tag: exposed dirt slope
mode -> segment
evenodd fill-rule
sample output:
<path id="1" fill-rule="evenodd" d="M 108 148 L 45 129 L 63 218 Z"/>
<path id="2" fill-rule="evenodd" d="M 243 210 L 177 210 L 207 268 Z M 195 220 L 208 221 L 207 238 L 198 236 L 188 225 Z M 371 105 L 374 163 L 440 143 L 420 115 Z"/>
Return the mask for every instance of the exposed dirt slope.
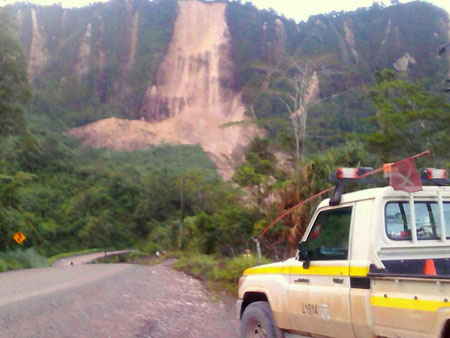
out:
<path id="1" fill-rule="evenodd" d="M 35 8 L 31 10 L 32 28 L 32 35 L 31 42 L 29 59 L 28 64 L 28 74 L 31 80 L 39 73 L 44 66 L 47 61 L 48 53 L 45 47 L 45 42 L 43 38 L 40 33 L 40 28 L 36 14 Z"/>
<path id="2" fill-rule="evenodd" d="M 225 81 L 232 78 L 234 69 L 229 50 L 229 33 L 225 17 L 226 3 L 216 3 L 208 4 L 198 1 L 179 1 L 179 13 L 175 24 L 174 33 L 168 52 L 158 70 L 156 84 L 149 87 L 144 97 L 140 113 L 143 117 L 143 121 L 131 121 L 112 118 L 71 130 L 71 134 L 82 139 L 84 143 L 97 147 L 105 147 L 118 150 L 129 150 L 145 148 L 149 144 L 169 143 L 200 144 L 216 164 L 221 175 L 225 178 L 230 178 L 236 159 L 240 158 L 244 147 L 257 132 L 256 128 L 239 126 L 223 128 L 224 123 L 245 120 L 245 108 L 241 101 L 240 95 L 224 84 L 232 81 Z"/>

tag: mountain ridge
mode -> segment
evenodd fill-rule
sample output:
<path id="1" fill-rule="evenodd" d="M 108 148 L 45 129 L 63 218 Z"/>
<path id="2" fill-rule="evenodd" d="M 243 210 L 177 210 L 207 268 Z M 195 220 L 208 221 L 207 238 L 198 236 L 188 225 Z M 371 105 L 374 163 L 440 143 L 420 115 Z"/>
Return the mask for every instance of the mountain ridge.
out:
<path id="1" fill-rule="evenodd" d="M 90 143 L 86 135 L 81 130 L 90 123 L 105 119 L 105 125 L 115 124 L 111 117 L 129 120 L 147 120 L 155 124 L 147 129 L 154 135 L 141 137 L 149 142 L 200 143 L 230 177 L 234 163 L 242 156 L 242 151 L 250 138 L 261 133 L 237 126 L 221 128 L 228 122 L 250 119 L 278 118 L 284 120 L 288 127 L 264 126 L 266 135 L 274 139 L 291 132 L 290 117 L 282 103 L 270 93 L 275 89 L 270 73 L 282 68 L 286 56 L 300 60 L 318 60 L 318 98 L 325 103 L 313 107 L 309 113 L 308 132 L 312 137 L 327 139 L 324 146 L 332 142 L 341 142 L 349 131 L 361 132 L 365 128 L 360 119 L 373 113 L 372 108 L 362 97 L 363 89 L 374 83 L 373 73 L 386 67 L 393 68 L 409 79 L 425 78 L 429 88 L 449 69 L 449 59 L 439 57 L 434 50 L 448 39 L 450 31 L 448 13 L 432 5 L 416 2 L 384 8 L 378 5 L 356 11 L 318 15 L 298 24 L 270 11 L 262 11 L 247 3 L 162 0 L 151 2 L 140 0 L 114 0 L 106 3 L 70 10 L 55 6 L 13 5 L 20 28 L 17 35 L 25 49 L 29 62 L 28 72 L 36 90 L 34 106 L 37 112 L 63 121 L 67 128 L 77 127 L 72 133 L 82 138 L 84 143 Z M 217 41 L 216 52 L 191 54 L 184 48 L 193 43 L 184 41 L 173 49 L 176 27 L 183 6 L 188 7 L 193 5 L 221 7 L 220 14 L 226 27 L 211 33 Z M 207 40 L 209 22 L 195 33 L 199 40 Z M 196 78 L 184 76 L 194 68 L 203 75 Z M 188 34 L 194 21 L 190 21 L 180 32 Z M 222 104 L 212 104 L 214 94 Z M 203 130 L 211 131 L 212 136 L 201 135 Z M 221 41 L 221 34 L 226 35 L 229 42 Z M 112 142 L 90 142 L 106 146 Z M 219 56 L 212 60 L 210 56 L 217 52 Z M 202 124 L 202 117 L 212 120 Z"/>

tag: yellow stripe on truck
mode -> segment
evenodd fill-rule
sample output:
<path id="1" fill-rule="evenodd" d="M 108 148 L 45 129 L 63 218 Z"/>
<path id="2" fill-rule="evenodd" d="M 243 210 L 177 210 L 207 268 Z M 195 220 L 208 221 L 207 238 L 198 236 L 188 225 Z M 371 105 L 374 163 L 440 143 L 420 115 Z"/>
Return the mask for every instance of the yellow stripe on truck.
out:
<path id="1" fill-rule="evenodd" d="M 278 267 L 257 267 L 246 269 L 243 274 L 245 275 L 266 274 L 289 274 L 289 267 L 282 267 L 276 266 Z"/>
<path id="2" fill-rule="evenodd" d="M 369 272 L 369 267 L 355 267 L 351 266 L 350 269 L 350 276 L 357 277 L 366 277 Z"/>
<path id="3" fill-rule="evenodd" d="M 371 296 L 370 301 L 370 305 L 378 307 L 385 307 L 403 309 L 422 311 L 433 312 L 445 307 L 450 307 L 449 302 L 428 300 L 413 299 L 399 298 L 395 298 L 380 296 Z"/>
<path id="4" fill-rule="evenodd" d="M 294 275 L 298 274 L 313 275 L 328 275 L 351 276 L 366 276 L 369 270 L 369 267 L 359 267 L 337 266 L 311 266 L 307 269 L 300 266 L 285 266 L 283 267 L 277 266 L 273 267 L 258 267 L 250 268 L 244 271 L 244 275 L 267 274 L 280 274 L 287 275 L 291 274 Z"/>

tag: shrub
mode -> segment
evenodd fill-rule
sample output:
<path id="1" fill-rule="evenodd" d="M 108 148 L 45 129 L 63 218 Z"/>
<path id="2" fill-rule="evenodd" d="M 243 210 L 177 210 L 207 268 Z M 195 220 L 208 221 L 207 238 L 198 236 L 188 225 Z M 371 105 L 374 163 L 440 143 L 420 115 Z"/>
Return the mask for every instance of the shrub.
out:
<path id="1" fill-rule="evenodd" d="M 193 254 L 187 254 L 182 256 L 174 266 L 175 268 L 202 280 L 211 281 L 222 284 L 228 290 L 232 292 L 236 292 L 238 280 L 246 269 L 258 265 L 257 257 L 251 256 L 240 256 L 230 259 L 219 259 L 209 255 Z M 264 257 L 262 259 L 262 264 L 270 263 L 270 261 Z"/>
<path id="2" fill-rule="evenodd" d="M 0 272 L 8 271 L 7 270 L 8 267 L 6 262 L 2 259 L 0 259 Z"/>
<path id="3" fill-rule="evenodd" d="M 83 249 L 85 250 L 67 252 L 58 254 L 47 259 L 49 265 L 51 265 L 57 260 L 65 258 L 77 256 L 86 254 L 93 253 L 101 252 L 105 250 L 104 248 L 94 248 L 90 249 Z M 113 248 L 110 249 L 113 250 Z"/>
<path id="4" fill-rule="evenodd" d="M 160 251 L 162 250 L 162 246 L 159 244 L 154 243 L 149 241 L 142 249 L 145 253 L 152 255 L 153 255 L 157 252 L 155 251 Z"/>
<path id="5" fill-rule="evenodd" d="M 0 253 L 0 271 L 15 270 L 27 268 L 31 268 L 44 267 L 49 265 L 46 259 L 42 256 L 33 248 L 29 248 L 25 250 L 19 249 L 11 251 Z"/>

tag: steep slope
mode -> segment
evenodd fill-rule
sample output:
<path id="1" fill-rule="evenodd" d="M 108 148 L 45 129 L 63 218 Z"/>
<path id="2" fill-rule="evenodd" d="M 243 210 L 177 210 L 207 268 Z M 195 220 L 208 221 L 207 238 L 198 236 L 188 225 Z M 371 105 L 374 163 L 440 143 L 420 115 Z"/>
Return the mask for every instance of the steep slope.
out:
<path id="1" fill-rule="evenodd" d="M 158 71 L 155 84 L 148 88 L 140 112 L 148 121 L 160 120 L 181 114 L 185 111 L 208 113 L 214 111 L 221 115 L 228 115 L 237 109 L 243 109 L 242 105 L 236 102 L 237 107 L 232 107 L 233 99 L 236 94 L 230 89 L 223 86 L 233 78 L 233 66 L 229 52 L 229 33 L 225 17 L 226 3 L 205 4 L 197 1 L 179 1 L 179 8 L 180 12 L 175 25 L 174 33 L 169 50 Z"/>
<path id="2" fill-rule="evenodd" d="M 142 0 L 112 0 L 107 3 L 98 3 L 82 8 L 66 9 L 59 6 L 40 6 L 32 4 L 15 4 L 12 8 L 16 15 L 19 26 L 17 37 L 23 46 L 28 58 L 28 73 L 37 90 L 46 93 L 36 99 L 35 110 L 52 113 L 56 110 L 80 112 L 79 117 L 56 116 L 69 126 L 77 126 L 109 116 L 136 118 L 143 94 L 150 83 L 154 82 L 156 70 L 168 48 L 177 14 L 177 0 L 152 1 Z"/>
<path id="3" fill-rule="evenodd" d="M 39 24 L 37 20 L 36 12 L 33 8 L 31 11 L 32 29 L 31 42 L 29 55 L 28 68 L 28 76 L 32 79 L 41 71 L 46 62 L 48 57 L 47 54 L 48 53 L 44 45 L 44 41 L 40 33 L 40 29 Z"/>
<path id="4" fill-rule="evenodd" d="M 119 150 L 128 150 L 145 147 L 149 143 L 167 143 L 200 144 L 216 164 L 221 175 L 226 178 L 230 178 L 234 168 L 235 160 L 240 158 L 244 147 L 257 132 L 255 128 L 237 125 L 223 128 L 224 123 L 245 120 L 245 108 L 238 93 L 226 85 L 232 79 L 234 70 L 229 51 L 229 34 L 225 16 L 226 3 L 213 3 L 209 4 L 198 1 L 179 1 L 179 10 L 170 47 L 157 72 L 156 84 L 149 87 L 144 96 L 140 112 L 144 121 L 134 121 L 111 119 L 101 121 L 71 130 L 71 134 L 82 139 L 84 143 L 99 147 L 107 147 Z"/>

